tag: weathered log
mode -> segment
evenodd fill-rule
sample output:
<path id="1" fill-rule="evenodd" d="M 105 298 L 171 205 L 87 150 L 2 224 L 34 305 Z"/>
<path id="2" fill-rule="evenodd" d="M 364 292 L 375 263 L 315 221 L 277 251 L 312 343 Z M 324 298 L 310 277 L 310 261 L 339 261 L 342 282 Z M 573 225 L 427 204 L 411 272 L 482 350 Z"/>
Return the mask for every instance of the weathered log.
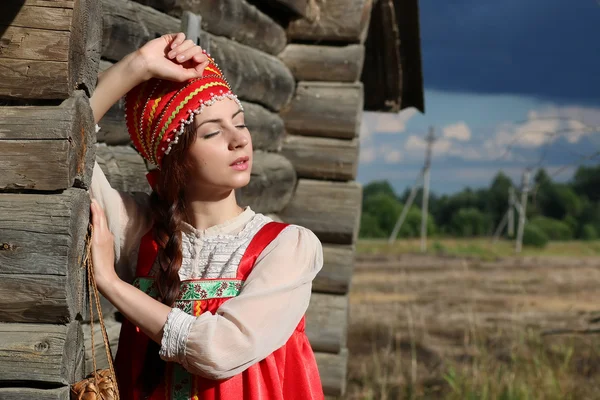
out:
<path id="1" fill-rule="evenodd" d="M 20 400 L 24 399 L 47 400 L 70 400 L 70 391 L 69 387 L 65 386 L 57 389 L 44 389 L 22 388 L 21 387 L 15 388 L 0 388 L 0 400 Z"/>
<path id="2" fill-rule="evenodd" d="M 249 47 L 221 37 L 212 36 L 210 44 L 211 55 L 222 65 L 223 72 L 228 79 L 234 92 L 243 99 L 261 104 L 274 111 L 278 111 L 290 101 L 296 86 L 295 81 L 290 71 L 278 58 Z"/>
<path id="3" fill-rule="evenodd" d="M 348 295 L 342 295 L 313 293 L 311 297 L 310 304 L 306 313 L 306 332 L 313 350 L 322 352 L 337 353 L 346 346 L 348 313 Z"/>
<path id="4" fill-rule="evenodd" d="M 345 347 L 339 354 L 321 353 L 315 353 L 315 356 L 317 363 L 324 392 L 328 396 L 343 396 L 346 390 L 348 355 L 348 351 Z"/>
<path id="5" fill-rule="evenodd" d="M 272 110 L 278 111 L 289 102 L 295 88 L 295 81 L 289 69 L 276 57 L 225 38 L 207 34 L 209 38 L 209 49 L 211 54 L 221 66 L 234 91 L 240 98 L 261 104 Z M 102 0 L 105 8 L 102 56 L 112 61 L 118 61 L 127 54 L 135 50 L 147 41 L 159 35 L 180 30 L 180 20 L 140 4 L 129 1 L 117 0 Z"/>
<path id="6" fill-rule="evenodd" d="M 362 188 L 357 182 L 336 182 L 299 179 L 295 194 L 288 206 L 277 214 L 286 222 L 296 224 L 312 230 L 324 243 L 343 244 L 351 244 L 355 242 L 357 235 L 361 211 L 362 195 Z"/>
<path id="7" fill-rule="evenodd" d="M 300 82 L 295 95 L 291 102 L 280 114 L 284 121 L 286 129 L 289 133 L 301 135 L 351 139 L 358 135 L 362 118 L 363 98 L 363 87 L 361 83 L 311 82 Z"/>
<path id="8" fill-rule="evenodd" d="M 77 91 L 74 96 L 66 100 L 59 107 L 47 106 L 21 106 L 0 108 L 0 168 L 3 172 L 0 176 L 0 189 L 55 190 L 65 189 L 74 185 L 87 188 L 90 182 L 93 168 L 94 149 L 92 144 L 94 139 L 94 120 L 87 98 L 82 91 Z"/>
<path id="9" fill-rule="evenodd" d="M 64 99 L 74 94 L 77 89 L 85 89 L 88 93 L 92 92 L 95 86 L 98 62 L 100 57 L 101 22 L 101 13 L 98 2 L 94 0 L 64 1 L 46 1 L 27 0 L 5 2 L 0 13 L 0 26 L 5 26 L 0 33 L 0 98 L 40 99 Z"/>
<path id="10" fill-rule="evenodd" d="M 181 19 L 182 11 L 189 11 L 200 15 L 202 29 L 215 35 L 223 36 L 265 52 L 272 54 L 278 54 L 285 47 L 287 39 L 285 30 L 270 17 L 245 0 L 204 0 L 200 1 L 194 0 L 164 0 L 162 10 Z M 170 10 L 166 3 L 174 3 Z M 145 1 L 137 1 L 143 3 Z"/>
<path id="11" fill-rule="evenodd" d="M 317 9 L 311 0 L 250 0 L 248 1 L 265 10 L 270 16 L 275 14 L 279 15 L 283 13 L 291 19 L 304 18 L 314 18 Z"/>
<path id="12" fill-rule="evenodd" d="M 60 194 L 52 195 L 24 194 L 0 194 L 0 297 L 0 321 L 9 322 L 30 322 L 59 323 L 74 320 L 79 312 L 85 316 L 86 304 L 83 300 L 84 292 L 82 264 L 90 201 L 89 195 L 82 189 L 69 189 Z"/>
<path id="13" fill-rule="evenodd" d="M 359 80 L 362 72 L 365 55 L 365 46 L 357 44 L 345 46 L 327 46 L 296 44 L 288 44 L 279 57 L 290 70 L 296 79 L 300 81 L 321 81 L 354 82 Z"/>
<path id="14" fill-rule="evenodd" d="M 322 269 L 313 281 L 313 292 L 319 292 L 339 294 L 344 294 L 348 292 L 350 287 L 354 262 L 354 246 L 333 245 L 325 244 L 323 246 L 324 264 Z"/>
<path id="15" fill-rule="evenodd" d="M 250 183 L 245 187 L 238 191 L 238 200 L 242 206 L 248 205 L 254 210 L 261 213 L 276 213 L 283 209 L 290 201 L 293 195 L 296 182 L 296 175 L 293 167 L 289 161 L 284 157 L 278 154 L 255 151 L 253 157 L 253 163 Z"/>
<path id="16" fill-rule="evenodd" d="M 101 369 L 108 368 L 108 361 L 100 324 L 98 323 L 94 323 L 94 346 L 96 362 L 96 368 Z M 104 320 L 113 358 L 116 354 L 121 327 L 121 323 L 116 321 L 113 315 L 105 315 Z M 88 324 L 82 324 L 85 353 L 85 371 L 89 373 L 94 370 L 93 365 L 91 339 L 91 326 Z"/>
<path id="17" fill-rule="evenodd" d="M 327 41 L 361 43 L 365 41 L 368 29 L 372 4 L 373 0 L 318 0 L 317 4 L 319 8 L 319 17 L 312 22 L 306 19 L 301 19 L 291 22 L 288 28 L 288 35 L 291 40 L 296 41 L 300 40 L 305 41 Z"/>
<path id="18" fill-rule="evenodd" d="M 298 177 L 303 178 L 308 178 L 338 180 L 351 180 L 355 179 L 357 171 L 359 151 L 358 146 L 358 139 L 346 140 L 312 137 L 308 137 L 289 135 L 285 139 L 281 154 L 290 160 L 296 170 Z"/>
<path id="19" fill-rule="evenodd" d="M 83 374 L 83 359 L 84 355 L 82 331 L 79 322 L 72 322 L 67 325 L 37 324 L 16 324 L 0 323 L 0 384 L 6 387 L 6 382 L 17 381 L 37 382 L 47 385 L 67 385 L 81 379 Z M 40 315 L 44 312 L 42 308 L 37 310 Z"/>
<path id="20" fill-rule="evenodd" d="M 251 134 L 253 147 L 256 150 L 264 150 L 277 152 L 281 150 L 285 132 L 284 122 L 280 116 L 257 104 L 241 101 L 244 108 L 244 118 L 245 122 L 248 127 Z"/>
<path id="21" fill-rule="evenodd" d="M 112 187 L 123 192 L 143 192 L 150 193 L 151 189 L 145 176 L 148 170 L 142 157 L 130 146 L 108 146 L 100 144 L 97 147 L 97 161 L 107 178 Z"/>
<path id="22" fill-rule="evenodd" d="M 180 21 L 174 17 L 166 15 L 151 8 L 130 1 L 118 0 L 102 0 L 103 16 L 102 57 L 114 62 L 118 61 L 126 55 L 136 50 L 148 41 L 163 34 L 176 32 L 180 31 Z"/>

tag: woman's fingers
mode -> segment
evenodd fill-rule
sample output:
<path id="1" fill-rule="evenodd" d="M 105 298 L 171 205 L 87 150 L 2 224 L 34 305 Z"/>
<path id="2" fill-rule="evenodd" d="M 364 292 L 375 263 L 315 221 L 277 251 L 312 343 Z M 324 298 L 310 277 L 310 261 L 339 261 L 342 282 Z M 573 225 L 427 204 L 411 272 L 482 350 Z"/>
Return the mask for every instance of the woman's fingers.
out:
<path id="1" fill-rule="evenodd" d="M 185 41 L 185 34 L 182 32 L 180 32 L 176 34 L 174 39 L 171 44 L 170 48 L 173 49 L 174 49 L 180 45 Z"/>
<path id="2" fill-rule="evenodd" d="M 194 48 L 196 46 L 194 42 L 193 41 L 188 39 L 184 41 L 180 44 L 174 49 L 171 50 L 168 54 L 168 58 L 180 62 L 184 61 L 183 54 L 190 49 Z"/>
<path id="3" fill-rule="evenodd" d="M 95 231 L 99 232 L 103 232 L 108 230 L 106 218 L 103 210 L 97 202 L 96 200 L 92 200 L 91 208 L 92 216 L 92 222 Z"/>

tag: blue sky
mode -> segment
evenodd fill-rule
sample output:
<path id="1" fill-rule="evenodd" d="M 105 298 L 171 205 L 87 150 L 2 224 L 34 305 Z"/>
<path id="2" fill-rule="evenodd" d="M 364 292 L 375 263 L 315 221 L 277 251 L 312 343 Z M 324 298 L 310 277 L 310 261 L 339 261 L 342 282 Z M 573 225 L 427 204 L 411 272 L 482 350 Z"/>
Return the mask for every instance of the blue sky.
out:
<path id="1" fill-rule="evenodd" d="M 424 153 L 424 138 L 429 126 L 433 126 L 439 139 L 435 144 L 431 178 L 432 191 L 439 193 L 452 193 L 467 186 L 474 187 L 486 186 L 500 169 L 518 182 L 525 167 L 542 166 L 555 173 L 557 181 L 569 179 L 575 168 L 582 160 L 600 149 L 600 4 L 597 0 L 506 0 L 502 2 L 486 0 L 420 0 L 422 46 L 426 109 L 425 115 L 409 108 L 398 114 L 366 113 L 361 131 L 361 156 L 358 179 L 361 183 L 387 178 L 399 193 L 413 183 L 423 163 Z M 600 164 L 600 156 L 592 161 Z"/>

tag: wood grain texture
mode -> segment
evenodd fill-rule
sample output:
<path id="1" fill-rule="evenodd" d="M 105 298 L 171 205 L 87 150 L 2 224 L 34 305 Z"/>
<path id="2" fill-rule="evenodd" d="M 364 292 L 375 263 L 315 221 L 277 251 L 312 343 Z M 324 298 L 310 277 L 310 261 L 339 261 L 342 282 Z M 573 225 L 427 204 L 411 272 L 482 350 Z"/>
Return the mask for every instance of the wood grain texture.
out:
<path id="1" fill-rule="evenodd" d="M 362 188 L 357 182 L 336 182 L 299 179 L 295 194 L 288 206 L 277 214 L 286 222 L 296 224 L 312 230 L 323 243 L 340 244 L 353 244 L 357 237 L 360 218 L 362 198 Z"/>
<path id="2" fill-rule="evenodd" d="M 89 212 L 89 196 L 86 191 L 79 189 L 69 189 L 60 194 L 49 195 L 27 194 L 0 194 L 0 297 L 0 321 L 11 322 L 35 322 L 62 323 L 74 320 L 78 313 L 84 314 L 87 310 L 83 301 L 83 275 L 81 267 Z"/>
<path id="3" fill-rule="evenodd" d="M 255 212 L 266 213 L 276 213 L 283 209 L 289 202 L 293 196 L 296 183 L 296 175 L 292 164 L 284 157 L 278 154 L 270 153 L 259 151 L 255 151 L 253 157 L 253 162 L 250 183 L 237 192 L 237 196 L 239 204 L 244 206 L 249 205 Z"/>
<path id="4" fill-rule="evenodd" d="M 280 113 L 284 121 L 286 129 L 289 133 L 298 135 L 326 137 L 344 139 L 352 139 L 358 136 L 362 119 L 363 97 L 363 87 L 361 83 L 313 82 L 304 82 L 299 82 L 295 95 L 289 105 Z"/>
<path id="5" fill-rule="evenodd" d="M 5 172 L 0 175 L 0 190 L 4 189 L 15 190 L 19 189 L 36 190 L 60 190 L 75 186 L 88 188 L 93 170 L 94 149 L 92 144 L 94 140 L 94 122 L 92 112 L 85 93 L 79 91 L 59 106 L 21 106 L 0 108 L 0 169 Z"/>
<path id="6" fill-rule="evenodd" d="M 362 43 L 365 41 L 370 19 L 372 0 L 317 0 L 316 2 L 319 9 L 319 18 L 311 22 L 307 19 L 301 19 L 291 22 L 288 28 L 288 36 L 293 41 L 330 41 L 354 43 Z"/>
<path id="7" fill-rule="evenodd" d="M 242 99 L 258 103 L 274 111 L 278 111 L 288 104 L 296 88 L 296 84 L 293 76 L 287 67 L 278 58 L 255 49 L 218 36 L 210 36 L 210 53 L 221 66 L 224 74 L 230 82 L 233 91 Z"/>
<path id="8" fill-rule="evenodd" d="M 94 323 L 94 345 L 96 361 L 96 368 L 101 369 L 108 368 L 108 361 L 100 325 L 99 323 Z M 116 355 L 121 326 L 121 323 L 115 320 L 114 315 L 104 314 L 104 320 L 113 358 Z M 85 372 L 93 371 L 93 365 L 91 341 L 91 326 L 87 323 L 82 325 L 85 353 Z"/>
<path id="9" fill-rule="evenodd" d="M 293 164 L 299 178 L 306 178 L 336 180 L 344 181 L 356 179 L 359 156 L 358 139 L 346 140 L 312 137 L 290 135 L 285 138 L 282 153 Z"/>
<path id="10" fill-rule="evenodd" d="M 314 351 L 333 353 L 337 353 L 346 346 L 348 314 L 348 296 L 343 295 L 312 293 L 310 304 L 306 313 L 306 332 L 312 347 Z"/>
<path id="11" fill-rule="evenodd" d="M 65 386 L 57 389 L 39 389 L 15 387 L 8 387 L 0 388 L 0 400 L 21 400 L 25 399 L 48 400 L 70 400 L 70 391 L 69 387 Z"/>
<path id="12" fill-rule="evenodd" d="M 324 81 L 347 82 L 354 82 L 359 80 L 363 69 L 363 65 L 365 57 L 365 48 L 363 45 L 355 44 L 344 46 L 328 46 L 297 44 L 291 43 L 286 46 L 282 53 L 278 56 L 291 71 L 295 78 L 300 81 Z"/>
<path id="13" fill-rule="evenodd" d="M 285 30 L 270 17 L 245 0 L 177 0 L 168 2 L 174 3 L 172 9 L 163 11 L 180 18 L 183 11 L 190 11 L 201 16 L 201 23 L 202 29 L 215 35 L 222 36 L 265 52 L 271 54 L 279 54 L 286 44 L 287 38 Z"/>
<path id="14" fill-rule="evenodd" d="M 67 385 L 83 378 L 83 359 L 84 355 L 82 331 L 79 322 L 72 322 L 67 325 L 37 324 L 14 324 L 0 323 L 0 383 L 4 386 L 5 382 L 18 381 L 40 382 L 44 384 Z"/>
<path id="15" fill-rule="evenodd" d="M 351 284 L 352 274 L 354 266 L 354 247 L 345 245 L 336 245 L 324 244 L 323 248 L 324 264 L 321 270 L 313 281 L 313 292 L 318 292 L 338 294 L 344 294 L 348 293 Z"/>
<path id="16" fill-rule="evenodd" d="M 288 103 L 295 89 L 295 81 L 290 71 L 278 58 L 248 46 L 242 45 L 224 37 L 207 34 L 208 46 L 211 55 L 218 63 L 222 63 L 221 67 L 233 90 L 241 99 L 261 104 L 271 110 L 278 111 Z M 146 6 L 129 1 L 117 0 L 102 0 L 105 8 L 102 56 L 112 61 L 117 61 L 150 39 L 166 33 L 180 31 L 180 20 Z"/>
<path id="17" fill-rule="evenodd" d="M 4 7 L 0 19 L 0 25 L 5 26 L 0 37 L 0 98 L 41 99 L 66 99 L 79 89 L 84 89 L 89 95 L 95 86 L 100 55 L 101 29 L 101 12 L 97 0 L 79 0 L 75 2 L 64 1 L 10 2 Z"/>
<path id="18" fill-rule="evenodd" d="M 142 157 L 130 146 L 108 146 L 100 144 L 97 147 L 97 161 L 107 178 L 112 187 L 123 192 L 142 192 L 151 193 L 151 188 L 145 176 L 148 171 Z"/>
<path id="19" fill-rule="evenodd" d="M 325 395 L 330 396 L 343 396 L 346 390 L 347 376 L 348 351 L 345 347 L 339 354 L 321 353 L 315 353 L 316 360 L 319 370 L 323 388 Z"/>

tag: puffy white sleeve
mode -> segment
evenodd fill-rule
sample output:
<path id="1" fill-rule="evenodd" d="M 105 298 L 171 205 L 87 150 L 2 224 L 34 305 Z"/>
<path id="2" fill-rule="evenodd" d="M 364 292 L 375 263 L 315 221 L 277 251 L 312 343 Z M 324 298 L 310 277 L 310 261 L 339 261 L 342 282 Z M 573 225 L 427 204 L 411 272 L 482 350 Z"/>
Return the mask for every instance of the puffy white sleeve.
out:
<path id="1" fill-rule="evenodd" d="M 260 361 L 285 344 L 292 334 L 306 311 L 309 304 L 313 280 L 323 266 L 322 244 L 310 230 L 292 225 L 285 228 L 265 249 L 259 256 L 252 271 L 245 282 L 238 296 L 227 301 L 214 313 L 204 313 L 196 318 L 176 308 L 171 311 L 165 325 L 160 354 L 164 360 L 179 362 L 191 373 L 214 379 L 225 379 L 240 373 L 255 363 Z"/>
<path id="2" fill-rule="evenodd" d="M 120 277 L 127 282 L 132 282 L 135 275 L 136 260 L 129 260 L 130 256 L 136 254 L 142 237 L 151 227 L 151 219 L 149 203 L 149 195 L 145 193 L 139 193 L 131 194 L 118 191 L 112 188 L 99 165 L 95 161 L 90 189 L 90 194 L 92 198 L 96 199 L 105 212 L 110 230 L 114 236 L 115 256 L 115 268 Z"/>

